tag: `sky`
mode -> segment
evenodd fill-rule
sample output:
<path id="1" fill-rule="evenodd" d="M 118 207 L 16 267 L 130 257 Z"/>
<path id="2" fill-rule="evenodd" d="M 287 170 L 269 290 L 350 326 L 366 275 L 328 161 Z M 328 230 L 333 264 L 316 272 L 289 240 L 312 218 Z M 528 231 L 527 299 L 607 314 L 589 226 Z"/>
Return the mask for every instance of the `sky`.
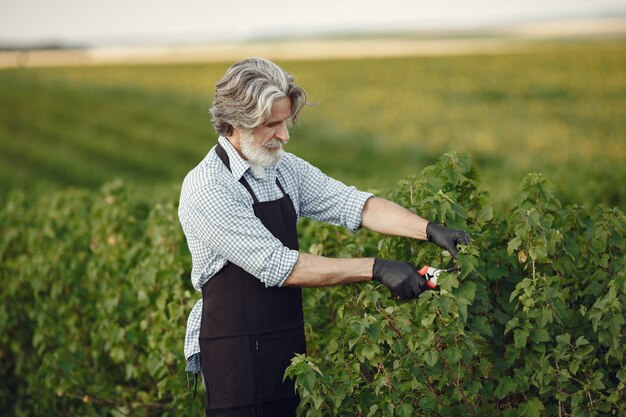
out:
<path id="1" fill-rule="evenodd" d="M 186 42 L 194 43 L 257 39 L 264 38 L 381 31 L 462 28 L 529 21 L 538 19 L 578 17 L 617 14 L 626 15 L 626 0 L 620 0 L 332 0 L 163 0 L 106 0 L 0 0 L 0 44 L 42 44 L 46 43 L 91 45 L 125 43 Z"/>

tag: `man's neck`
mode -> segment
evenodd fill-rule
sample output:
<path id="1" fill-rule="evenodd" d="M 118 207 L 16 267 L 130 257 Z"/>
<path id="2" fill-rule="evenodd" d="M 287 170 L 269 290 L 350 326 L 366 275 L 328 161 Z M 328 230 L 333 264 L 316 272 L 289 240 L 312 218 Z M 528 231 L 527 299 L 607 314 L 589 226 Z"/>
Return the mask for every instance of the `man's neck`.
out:
<path id="1" fill-rule="evenodd" d="M 248 161 L 253 172 L 257 175 L 261 177 L 265 180 L 267 180 L 267 174 L 264 166 Z"/>

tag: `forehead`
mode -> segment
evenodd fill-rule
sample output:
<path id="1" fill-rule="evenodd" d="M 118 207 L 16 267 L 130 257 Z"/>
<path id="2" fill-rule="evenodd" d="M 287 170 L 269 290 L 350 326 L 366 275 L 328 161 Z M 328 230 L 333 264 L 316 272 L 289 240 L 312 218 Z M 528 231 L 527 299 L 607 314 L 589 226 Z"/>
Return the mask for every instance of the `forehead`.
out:
<path id="1" fill-rule="evenodd" d="M 291 117 L 291 99 L 288 97 L 283 97 L 274 101 L 272 108 L 272 112 L 271 114 L 270 121 L 285 120 Z"/>

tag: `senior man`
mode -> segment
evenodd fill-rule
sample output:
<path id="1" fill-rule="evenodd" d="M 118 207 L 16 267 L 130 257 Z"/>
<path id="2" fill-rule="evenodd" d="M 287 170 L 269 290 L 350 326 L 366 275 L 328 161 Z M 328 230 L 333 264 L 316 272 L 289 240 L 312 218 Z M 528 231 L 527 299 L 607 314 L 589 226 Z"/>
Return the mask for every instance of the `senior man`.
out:
<path id="1" fill-rule="evenodd" d="M 469 236 L 462 230 L 452 230 L 428 221 L 389 201 L 355 189 L 329 177 L 299 157 L 282 151 L 289 138 L 288 124 L 297 122 L 300 111 L 306 103 L 306 94 L 289 73 L 267 59 L 253 58 L 235 63 L 217 83 L 211 112 L 213 125 L 219 135 L 218 142 L 183 181 L 178 215 L 192 256 L 192 283 L 203 295 L 190 314 L 185 343 L 188 371 L 202 374 L 206 395 L 205 416 L 270 417 L 294 416 L 299 402 L 292 379 L 283 380 L 284 372 L 294 354 L 306 352 L 301 287 L 321 287 L 375 280 L 383 284 L 398 298 L 413 299 L 428 288 L 425 281 L 409 263 L 375 258 L 337 259 L 298 252 L 297 219 L 302 216 L 342 226 L 354 231 L 362 227 L 381 233 L 431 241 L 456 256 L 458 244 L 467 244 Z"/>

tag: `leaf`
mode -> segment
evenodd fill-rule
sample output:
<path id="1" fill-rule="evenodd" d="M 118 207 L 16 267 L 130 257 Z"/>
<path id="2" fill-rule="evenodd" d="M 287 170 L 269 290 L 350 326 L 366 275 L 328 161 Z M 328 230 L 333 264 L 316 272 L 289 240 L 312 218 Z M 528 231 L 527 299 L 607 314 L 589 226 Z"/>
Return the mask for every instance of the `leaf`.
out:
<path id="1" fill-rule="evenodd" d="M 438 362 L 439 356 L 437 351 L 433 350 L 430 350 L 426 352 L 424 356 L 424 360 L 428 366 L 432 367 Z"/>
<path id="2" fill-rule="evenodd" d="M 518 237 L 516 237 L 509 241 L 509 242 L 507 246 L 507 251 L 509 255 L 512 255 L 514 251 L 518 249 L 520 246 L 522 242 L 520 238 Z"/>
<path id="3" fill-rule="evenodd" d="M 541 411 L 545 409 L 545 408 L 541 401 L 537 397 L 533 397 L 523 404 L 519 407 L 520 415 L 528 417 L 541 417 Z"/>
<path id="4" fill-rule="evenodd" d="M 526 262 L 528 258 L 526 252 L 527 251 L 521 250 L 518 254 L 518 259 L 520 263 L 524 263 Z"/>
<path id="5" fill-rule="evenodd" d="M 494 393 L 497 398 L 501 399 L 505 397 L 510 394 L 515 392 L 517 388 L 517 383 L 511 376 L 505 376 L 501 378 L 499 383 Z"/>
<path id="6" fill-rule="evenodd" d="M 529 334 L 528 330 L 524 328 L 525 329 L 518 329 L 514 331 L 514 343 L 515 347 L 519 349 L 523 349 L 526 345 Z"/>
<path id="7" fill-rule="evenodd" d="M 315 392 L 314 387 L 316 382 L 316 378 L 313 372 L 307 372 L 303 374 L 298 376 L 298 380 L 299 384 L 303 386 L 307 391 L 311 393 Z"/>
<path id="8" fill-rule="evenodd" d="M 375 416 L 379 408 L 378 405 L 375 404 L 371 406 L 370 409 L 369 414 L 368 412 L 367 417 L 371 417 Z"/>
<path id="9" fill-rule="evenodd" d="M 483 316 L 479 316 L 475 318 L 470 324 L 470 328 L 474 331 L 484 336 L 488 336 L 489 337 L 493 336 L 492 326 L 490 325 L 487 318 Z"/>
<path id="10" fill-rule="evenodd" d="M 545 327 L 547 323 L 552 323 L 553 321 L 552 312 L 550 309 L 546 308 L 542 308 L 538 321 L 538 325 L 541 327 Z"/>
<path id="11" fill-rule="evenodd" d="M 484 378 L 488 378 L 488 377 L 493 366 L 487 359 L 483 358 L 481 358 L 479 362 L 479 369 L 481 373 L 481 374 Z"/>
<path id="12" fill-rule="evenodd" d="M 462 353 L 460 349 L 453 346 L 451 346 L 447 348 L 443 352 L 449 363 L 450 364 L 455 364 L 459 362 L 462 358 Z"/>
<path id="13" fill-rule="evenodd" d="M 414 415 L 414 409 L 413 407 L 410 403 L 406 402 L 402 402 L 396 409 L 396 414 L 400 417 L 413 417 Z"/>
<path id="14" fill-rule="evenodd" d="M 589 345 L 589 341 L 587 341 L 587 339 L 583 336 L 579 336 L 581 337 L 578 337 L 575 343 L 576 347 L 587 345 Z"/>
<path id="15" fill-rule="evenodd" d="M 466 281 L 453 293 L 456 297 L 460 298 L 464 298 L 467 302 L 468 305 L 474 302 L 476 291 L 476 284 L 471 281 Z"/>
<path id="16" fill-rule="evenodd" d="M 568 332 L 565 334 L 564 334 L 556 336 L 556 340 L 558 344 L 569 345 L 571 341 L 571 337 Z"/>
<path id="17" fill-rule="evenodd" d="M 547 257 L 547 249 L 545 245 L 545 243 L 539 245 L 530 247 L 529 250 L 529 254 L 532 260 L 537 261 L 542 261 L 546 259 Z"/>
<path id="18" fill-rule="evenodd" d="M 333 353 L 337 351 L 338 347 L 338 343 L 337 343 L 336 339 L 331 339 L 327 347 L 329 353 Z"/>
<path id="19" fill-rule="evenodd" d="M 428 413 L 437 411 L 437 402 L 435 398 L 431 396 L 423 396 L 418 402 L 418 404 L 421 410 Z"/>
<path id="20" fill-rule="evenodd" d="M 533 332 L 531 337 L 534 343 L 538 344 L 544 342 L 550 341 L 551 340 L 549 335 L 546 329 L 544 328 L 535 328 Z"/>

